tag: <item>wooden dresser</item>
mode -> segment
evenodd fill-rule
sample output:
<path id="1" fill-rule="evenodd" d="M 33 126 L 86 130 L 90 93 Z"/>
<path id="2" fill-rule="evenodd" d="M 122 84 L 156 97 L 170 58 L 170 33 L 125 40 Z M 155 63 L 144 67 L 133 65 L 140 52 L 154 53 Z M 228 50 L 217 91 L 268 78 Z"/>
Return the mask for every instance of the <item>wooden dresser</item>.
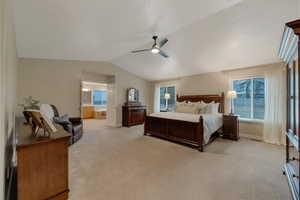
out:
<path id="1" fill-rule="evenodd" d="M 122 108 L 122 125 L 126 127 L 128 127 L 136 125 L 143 124 L 145 120 L 146 112 L 146 106 L 140 105 L 124 105 Z"/>
<path id="2" fill-rule="evenodd" d="M 55 127 L 59 130 L 57 132 L 53 133 L 49 139 L 40 139 L 34 138 L 31 134 L 31 127 L 23 124 L 18 137 L 17 148 L 17 192 L 18 200 L 44 200 L 48 199 L 55 200 L 67 200 L 69 191 L 68 182 L 68 150 L 70 134 L 62 129 L 60 125 Z"/>
<path id="3" fill-rule="evenodd" d="M 239 119 L 238 115 L 223 115 L 223 138 L 234 140 L 238 141 L 237 140 L 239 139 Z"/>

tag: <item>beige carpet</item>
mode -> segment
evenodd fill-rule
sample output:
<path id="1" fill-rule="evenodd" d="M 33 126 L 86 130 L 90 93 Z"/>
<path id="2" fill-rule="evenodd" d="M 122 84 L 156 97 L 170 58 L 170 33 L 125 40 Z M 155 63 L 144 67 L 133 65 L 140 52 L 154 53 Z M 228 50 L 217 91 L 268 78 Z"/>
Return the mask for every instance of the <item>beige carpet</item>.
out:
<path id="1" fill-rule="evenodd" d="M 85 133 L 81 141 L 70 147 L 70 200 L 77 200 L 277 200 L 286 200 L 290 199 L 287 183 L 281 171 L 281 164 L 284 159 L 284 152 L 283 147 L 271 145 L 242 138 L 239 142 L 220 139 L 209 145 L 205 152 L 201 153 L 193 149 L 149 136 L 143 136 L 143 126 L 128 128 L 111 128 L 103 126 L 105 121 L 95 120 L 87 120 L 85 124 Z"/>

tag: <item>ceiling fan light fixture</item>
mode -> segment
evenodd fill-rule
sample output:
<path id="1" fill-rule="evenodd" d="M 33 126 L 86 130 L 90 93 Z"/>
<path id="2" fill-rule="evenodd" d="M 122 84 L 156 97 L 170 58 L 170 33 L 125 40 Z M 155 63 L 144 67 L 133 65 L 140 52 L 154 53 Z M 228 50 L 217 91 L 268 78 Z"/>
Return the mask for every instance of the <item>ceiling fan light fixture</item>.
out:
<path id="1" fill-rule="evenodd" d="M 166 58 L 170 57 L 162 50 L 161 49 L 168 41 L 167 37 L 166 39 L 165 37 L 164 39 L 159 41 L 159 45 L 157 42 L 157 38 L 158 38 L 157 36 L 153 36 L 154 43 L 153 44 L 151 48 L 138 50 L 132 51 L 132 53 L 138 53 L 147 52 L 151 52 L 153 54 L 159 54 L 165 58 Z"/>
<path id="2" fill-rule="evenodd" d="M 155 47 L 156 48 L 152 48 L 151 51 L 153 54 L 157 54 L 161 51 L 159 49 Z"/>

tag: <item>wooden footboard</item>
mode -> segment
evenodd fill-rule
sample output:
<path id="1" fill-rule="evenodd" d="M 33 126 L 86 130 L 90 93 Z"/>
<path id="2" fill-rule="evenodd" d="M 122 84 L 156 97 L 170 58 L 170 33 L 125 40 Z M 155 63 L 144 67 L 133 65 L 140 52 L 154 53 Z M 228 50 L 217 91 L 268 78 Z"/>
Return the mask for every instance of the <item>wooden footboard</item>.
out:
<path id="1" fill-rule="evenodd" d="M 149 134 L 176 142 L 177 142 L 190 145 L 198 148 L 199 151 L 203 152 L 203 139 L 204 141 L 203 132 L 203 119 L 201 115 L 199 121 L 200 122 L 190 122 L 178 120 L 159 118 L 158 117 L 146 116 L 144 127 L 144 133 L 145 135 Z"/>

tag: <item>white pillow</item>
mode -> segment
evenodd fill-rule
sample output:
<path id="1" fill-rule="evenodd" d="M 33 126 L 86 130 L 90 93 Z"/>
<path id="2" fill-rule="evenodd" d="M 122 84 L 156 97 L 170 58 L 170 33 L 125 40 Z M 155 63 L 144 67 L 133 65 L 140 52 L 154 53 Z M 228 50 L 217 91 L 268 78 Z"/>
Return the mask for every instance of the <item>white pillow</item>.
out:
<path id="1" fill-rule="evenodd" d="M 214 105 L 213 114 L 218 114 L 219 113 L 219 109 L 220 103 L 215 103 Z"/>
<path id="2" fill-rule="evenodd" d="M 194 105 L 202 103 L 200 102 L 202 101 L 196 102 L 192 102 L 188 101 L 188 104 L 194 104 Z"/>
<path id="3" fill-rule="evenodd" d="M 206 111 L 208 104 L 202 101 L 201 101 L 199 105 L 198 104 L 199 111 L 198 109 L 198 114 L 206 114 Z"/>
<path id="4" fill-rule="evenodd" d="M 202 113 L 200 114 L 217 114 L 219 109 L 219 103 L 216 103 L 212 102 L 208 104 L 204 103 L 206 106 L 202 109 Z"/>
<path id="5" fill-rule="evenodd" d="M 193 105 L 197 107 L 196 110 L 197 108 L 196 114 L 202 114 L 203 110 L 206 106 L 208 104 L 205 104 L 205 103 L 201 101 L 197 102 L 192 102 L 188 101 L 188 104 Z"/>
<path id="6" fill-rule="evenodd" d="M 198 106 L 198 114 L 205 114 L 206 113 L 206 109 L 208 104 L 207 104 L 203 102 L 201 102 Z"/>
<path id="7" fill-rule="evenodd" d="M 198 108 L 196 104 L 182 103 L 176 103 L 176 112 L 183 113 L 188 113 L 197 114 L 198 110 L 197 108 Z"/>

